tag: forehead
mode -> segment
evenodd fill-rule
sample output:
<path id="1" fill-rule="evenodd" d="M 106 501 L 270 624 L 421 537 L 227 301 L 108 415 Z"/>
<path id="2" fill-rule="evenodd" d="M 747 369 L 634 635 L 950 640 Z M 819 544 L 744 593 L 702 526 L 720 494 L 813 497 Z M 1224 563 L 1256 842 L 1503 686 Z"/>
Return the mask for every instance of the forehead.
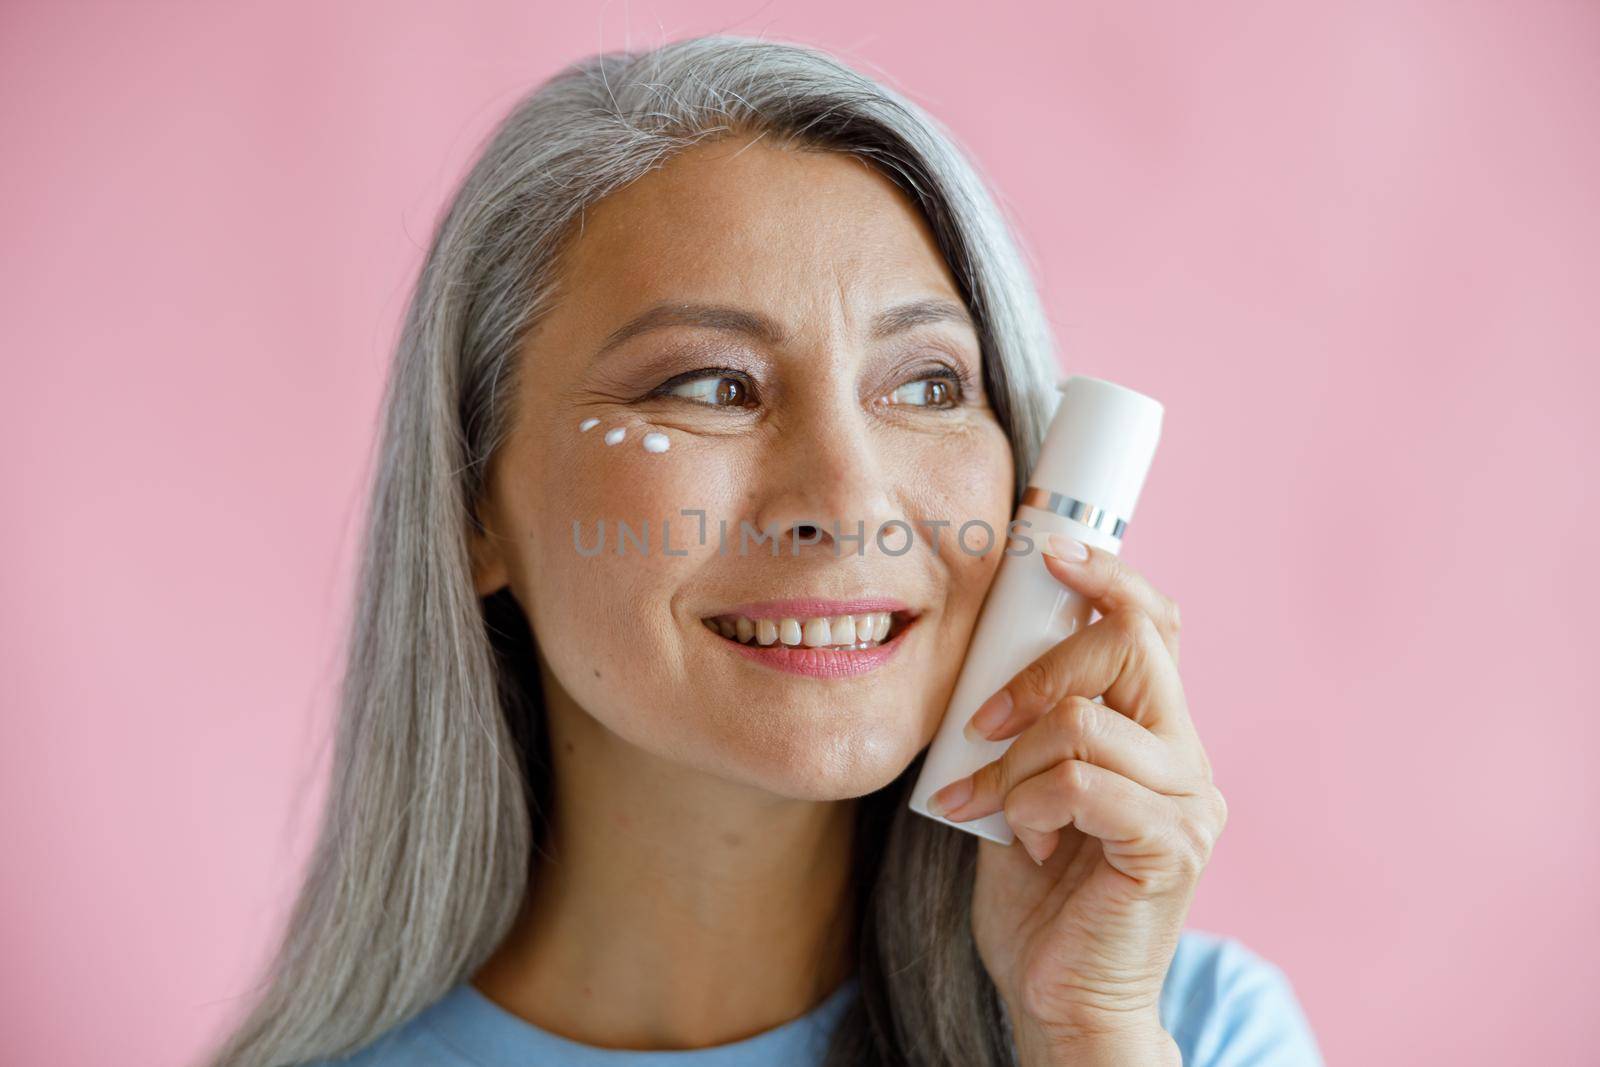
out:
<path id="1" fill-rule="evenodd" d="M 958 292 L 925 218 L 904 192 L 868 163 L 843 153 L 779 148 L 743 136 L 690 149 L 586 211 L 580 230 L 563 255 L 562 272 L 568 292 L 582 291 L 586 315 L 598 328 L 654 301 L 677 299 L 740 302 L 782 311 L 773 304 L 826 301 L 872 309 L 900 292 L 943 293 L 955 297 Z"/>

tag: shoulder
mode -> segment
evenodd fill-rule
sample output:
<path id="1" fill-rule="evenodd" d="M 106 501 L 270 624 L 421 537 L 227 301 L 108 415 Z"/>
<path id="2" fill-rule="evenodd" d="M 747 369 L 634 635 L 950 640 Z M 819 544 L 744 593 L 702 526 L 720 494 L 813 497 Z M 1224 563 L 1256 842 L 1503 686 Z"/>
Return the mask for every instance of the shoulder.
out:
<path id="1" fill-rule="evenodd" d="M 1161 993 L 1160 1014 L 1163 1024 L 1181 1050 L 1185 1067 L 1324 1067 L 1320 1051 L 1291 983 L 1284 971 L 1234 938 L 1206 931 L 1184 930 Z"/>

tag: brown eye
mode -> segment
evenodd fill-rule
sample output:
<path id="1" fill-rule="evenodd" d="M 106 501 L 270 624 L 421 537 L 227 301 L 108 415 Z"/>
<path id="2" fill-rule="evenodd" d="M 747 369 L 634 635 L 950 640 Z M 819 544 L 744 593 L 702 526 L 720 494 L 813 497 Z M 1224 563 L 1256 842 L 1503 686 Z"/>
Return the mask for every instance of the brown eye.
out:
<path id="1" fill-rule="evenodd" d="M 888 404 L 937 408 L 947 408 L 957 405 L 956 388 L 958 384 L 954 379 L 946 375 L 939 375 L 916 380 L 901 386 L 883 398 Z"/>
<path id="2" fill-rule="evenodd" d="M 708 406 L 721 407 L 744 407 L 750 404 L 750 390 L 743 378 L 727 376 L 709 368 L 678 376 L 660 387 L 656 394 L 680 397 Z"/>

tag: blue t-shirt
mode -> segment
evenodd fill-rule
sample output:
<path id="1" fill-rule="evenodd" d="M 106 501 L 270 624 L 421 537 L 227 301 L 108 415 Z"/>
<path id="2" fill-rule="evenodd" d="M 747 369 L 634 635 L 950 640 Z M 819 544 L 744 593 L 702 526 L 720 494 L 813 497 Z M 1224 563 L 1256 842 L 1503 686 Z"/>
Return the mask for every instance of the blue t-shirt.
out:
<path id="1" fill-rule="evenodd" d="M 418 1015 L 344 1060 L 319 1061 L 307 1067 L 584 1067 L 814 1067 L 822 1061 L 833 1025 L 858 991 L 858 978 L 850 978 L 807 1014 L 740 1041 L 696 1050 L 639 1051 L 598 1048 L 555 1035 L 505 1010 L 465 982 Z M 1181 1051 L 1184 1067 L 1324 1067 L 1320 1051 L 1285 972 L 1230 937 L 1188 929 L 1181 936 L 1160 996 L 1159 1017 Z"/>

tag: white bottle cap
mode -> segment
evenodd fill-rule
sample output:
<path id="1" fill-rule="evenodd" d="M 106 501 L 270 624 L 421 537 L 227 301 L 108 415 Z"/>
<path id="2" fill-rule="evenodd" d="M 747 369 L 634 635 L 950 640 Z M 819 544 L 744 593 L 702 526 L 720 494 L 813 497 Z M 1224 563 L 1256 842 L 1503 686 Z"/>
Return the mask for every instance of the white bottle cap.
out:
<path id="1" fill-rule="evenodd" d="M 1126 387 L 1093 377 L 1073 376 L 1056 386 L 1061 394 L 1030 479 L 1030 485 L 1080 501 L 1126 523 L 1131 518 L 1158 443 L 1164 409 L 1158 401 Z"/>

